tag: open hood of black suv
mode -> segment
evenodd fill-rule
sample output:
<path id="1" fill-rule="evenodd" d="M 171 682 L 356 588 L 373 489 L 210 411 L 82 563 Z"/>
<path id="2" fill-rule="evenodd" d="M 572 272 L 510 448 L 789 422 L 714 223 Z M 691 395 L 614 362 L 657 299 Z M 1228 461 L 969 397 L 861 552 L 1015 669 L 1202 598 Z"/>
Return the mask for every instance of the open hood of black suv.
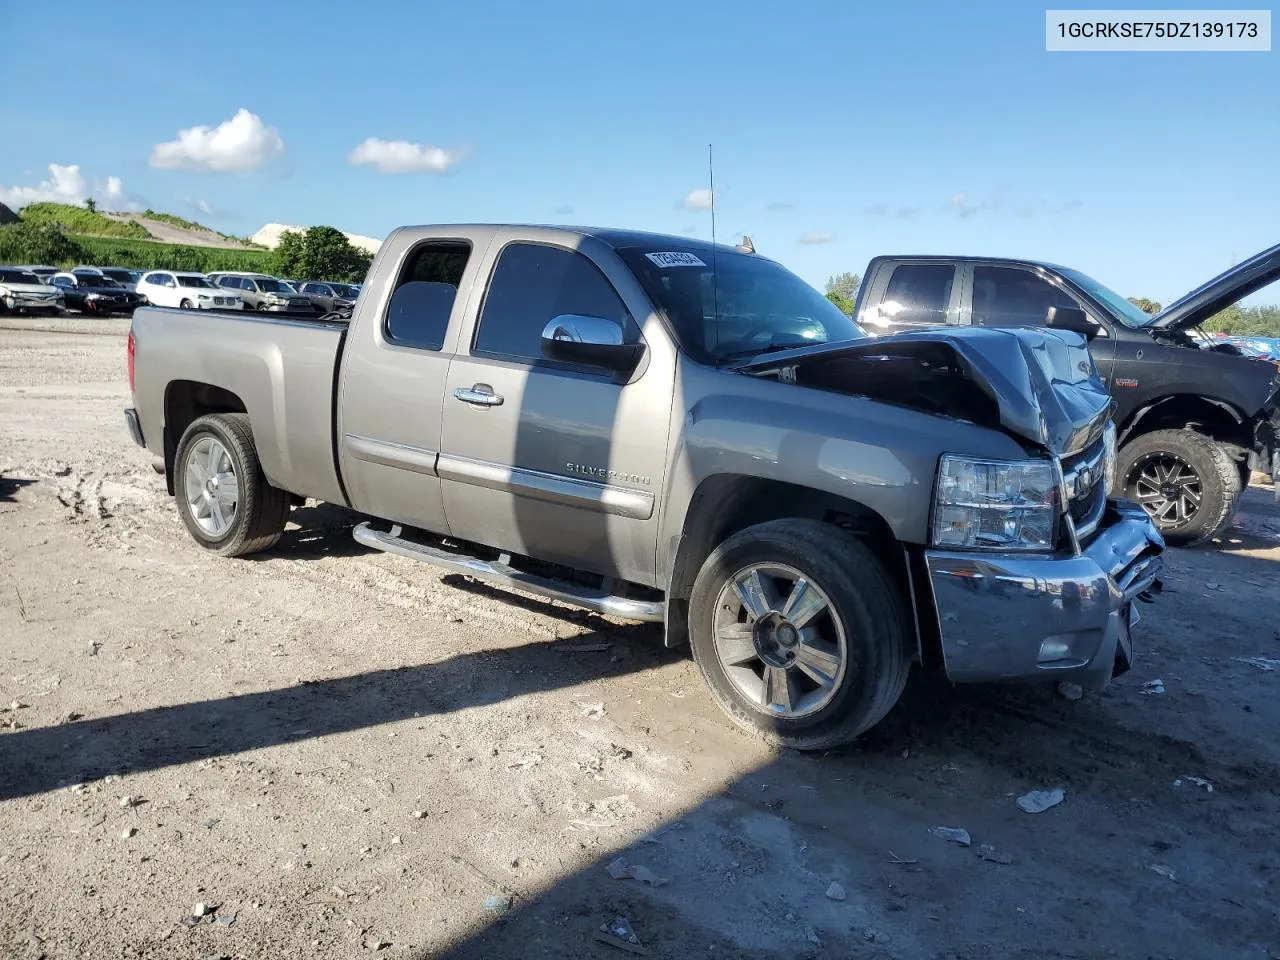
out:
<path id="1" fill-rule="evenodd" d="M 1145 327 L 1153 329 L 1182 330 L 1196 326 L 1223 309 L 1255 291 L 1280 278 L 1280 245 L 1276 245 L 1231 268 L 1180 298 L 1152 317 Z"/>

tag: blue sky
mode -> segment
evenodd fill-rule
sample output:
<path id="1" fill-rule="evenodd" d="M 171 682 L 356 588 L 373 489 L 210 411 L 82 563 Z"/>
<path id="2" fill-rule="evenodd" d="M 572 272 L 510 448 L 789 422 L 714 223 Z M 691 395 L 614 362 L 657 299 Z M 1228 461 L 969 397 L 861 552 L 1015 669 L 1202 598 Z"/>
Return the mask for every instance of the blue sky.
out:
<path id="1" fill-rule="evenodd" d="M 411 0 L 226 3 L 217 9 L 131 0 L 109 12 L 84 2 L 61 5 L 56 41 L 8 44 L 0 69 L 10 133 L 0 154 L 0 191 L 33 187 L 50 179 L 49 164 L 76 165 L 87 192 L 189 215 L 227 232 L 250 233 L 266 222 L 324 223 L 379 237 L 400 223 L 480 220 L 588 223 L 710 235 L 710 216 L 681 202 L 706 184 L 707 143 L 714 143 L 719 240 L 750 232 L 758 248 L 815 283 L 885 252 L 981 253 L 1050 259 L 1080 268 L 1125 293 L 1166 301 L 1239 259 L 1280 240 L 1280 53 L 1045 53 L 1043 3 L 863 5 L 846 2 L 635 4 L 572 2 L 438 4 Z M 14 3 L 2 14 L 9 37 L 51 38 L 47 10 Z M 262 121 L 213 146 L 198 133 L 174 148 L 180 130 L 229 122 L 243 108 Z M 353 150 L 371 137 L 371 159 L 428 168 L 401 174 L 350 161 Z M 386 142 L 421 145 L 407 157 Z M 255 169 L 192 169 L 210 163 Z"/>

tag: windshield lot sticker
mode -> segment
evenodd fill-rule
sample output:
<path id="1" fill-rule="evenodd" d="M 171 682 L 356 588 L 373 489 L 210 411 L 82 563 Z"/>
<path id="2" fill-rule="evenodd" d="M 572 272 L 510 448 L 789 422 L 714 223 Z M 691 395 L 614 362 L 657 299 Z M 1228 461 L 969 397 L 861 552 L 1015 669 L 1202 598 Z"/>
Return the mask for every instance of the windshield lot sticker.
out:
<path id="1" fill-rule="evenodd" d="M 699 258 L 693 254 L 678 252 L 652 252 L 646 254 L 647 259 L 660 268 L 664 268 L 684 266 L 697 267 L 706 267 L 705 263 Z"/>

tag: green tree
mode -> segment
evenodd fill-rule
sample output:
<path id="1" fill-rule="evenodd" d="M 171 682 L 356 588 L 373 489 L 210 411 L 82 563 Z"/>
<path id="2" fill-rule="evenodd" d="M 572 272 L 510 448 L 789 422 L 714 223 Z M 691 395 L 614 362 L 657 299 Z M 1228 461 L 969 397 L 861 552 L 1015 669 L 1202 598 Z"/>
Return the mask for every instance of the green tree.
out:
<path id="1" fill-rule="evenodd" d="M 304 236 L 301 232 L 293 231 L 287 231 L 281 235 L 280 241 L 273 254 L 274 270 L 276 274 L 283 277 L 302 278 L 306 272 L 304 263 L 305 257 L 305 249 Z"/>
<path id="2" fill-rule="evenodd" d="M 827 299 L 837 306 L 846 315 L 852 316 L 857 295 L 861 282 L 861 278 L 857 273 L 845 272 L 829 277 L 825 285 L 825 292 Z"/>
<path id="3" fill-rule="evenodd" d="M 363 282 L 373 257 L 365 251 L 351 245 L 343 233 L 330 226 L 322 225 L 309 228 L 303 235 L 291 230 L 283 234 L 274 255 L 276 272 L 282 276 L 303 279 L 311 279 L 358 283 Z"/>
<path id="4" fill-rule="evenodd" d="M 0 228 L 0 262 L 11 263 L 61 265 L 87 259 L 82 247 L 63 233 L 57 226 L 47 223 L 21 221 Z"/>
<path id="5" fill-rule="evenodd" d="M 1204 322 L 1202 327 L 1205 331 L 1213 333 L 1280 338 L 1280 306 L 1259 306 L 1243 307 L 1234 303 Z"/>
<path id="6" fill-rule="evenodd" d="M 1163 308 L 1160 303 L 1143 298 L 1128 297 L 1128 301 L 1136 306 L 1145 313 L 1153 315 L 1159 312 Z"/>
<path id="7" fill-rule="evenodd" d="M 96 201 L 92 198 L 88 198 L 85 202 L 85 207 L 92 213 L 97 213 L 97 208 Z"/>

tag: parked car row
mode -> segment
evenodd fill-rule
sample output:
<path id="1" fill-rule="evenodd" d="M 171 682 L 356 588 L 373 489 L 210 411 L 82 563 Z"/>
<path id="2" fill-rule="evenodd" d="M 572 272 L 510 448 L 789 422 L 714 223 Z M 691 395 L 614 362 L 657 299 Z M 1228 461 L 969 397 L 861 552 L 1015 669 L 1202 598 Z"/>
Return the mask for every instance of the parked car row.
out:
<path id="1" fill-rule="evenodd" d="M 290 281 L 257 272 L 224 271 L 207 274 L 164 269 L 145 271 L 116 267 L 78 266 L 66 271 L 47 265 L 0 266 L 0 312 L 56 314 L 67 309 L 104 316 L 116 313 L 130 313 L 142 304 L 187 309 L 255 310 L 266 312 L 290 312 L 296 315 L 350 312 L 360 291 L 360 286 L 329 281 L 298 280 Z"/>

